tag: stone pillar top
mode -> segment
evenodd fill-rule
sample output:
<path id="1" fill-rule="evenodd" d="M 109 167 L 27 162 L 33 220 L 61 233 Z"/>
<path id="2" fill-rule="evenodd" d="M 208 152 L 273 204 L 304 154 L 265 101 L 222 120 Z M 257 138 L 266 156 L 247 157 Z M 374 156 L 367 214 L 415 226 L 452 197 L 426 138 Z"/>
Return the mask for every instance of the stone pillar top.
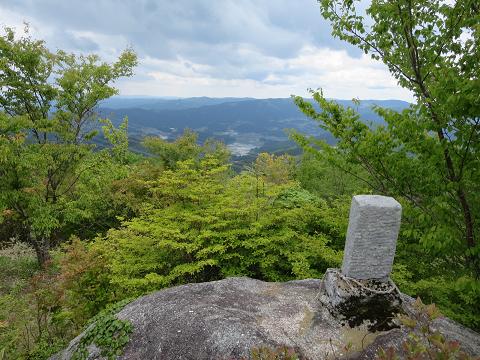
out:
<path id="1" fill-rule="evenodd" d="M 361 280 L 368 279 L 387 280 L 392 268 L 401 218 L 401 206 L 394 198 L 378 195 L 358 195 L 353 197 L 351 205 L 348 229 L 342 266 L 342 274 L 346 276 Z"/>
<path id="2" fill-rule="evenodd" d="M 380 195 L 357 195 L 353 197 L 352 201 L 354 201 L 360 206 L 367 206 L 385 208 L 397 208 L 401 210 L 401 206 L 394 198 Z"/>

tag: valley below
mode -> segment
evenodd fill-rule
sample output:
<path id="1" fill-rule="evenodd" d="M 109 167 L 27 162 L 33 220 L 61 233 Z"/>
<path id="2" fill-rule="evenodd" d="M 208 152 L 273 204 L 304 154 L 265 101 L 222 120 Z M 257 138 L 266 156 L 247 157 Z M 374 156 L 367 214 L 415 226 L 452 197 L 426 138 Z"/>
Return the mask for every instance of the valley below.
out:
<path id="1" fill-rule="evenodd" d="M 125 117 L 128 117 L 129 147 L 135 152 L 147 154 L 140 141 L 146 136 L 156 136 L 169 140 L 176 139 L 187 127 L 198 133 L 201 143 L 208 138 L 214 138 L 225 143 L 231 151 L 234 162 L 244 162 L 255 158 L 258 153 L 264 152 L 297 154 L 301 151 L 294 142 L 289 139 L 289 132 L 293 130 L 310 134 L 331 144 L 335 143 L 335 139 L 302 113 L 290 98 L 255 99 L 251 98 L 213 98 L 205 97 L 170 99 L 147 97 L 126 97 L 118 96 L 104 101 L 100 106 L 99 112 L 102 117 L 108 117 L 117 127 Z M 355 108 L 365 122 L 376 126 L 383 123 L 382 119 L 373 111 L 372 106 L 376 105 L 400 111 L 408 107 L 409 103 L 398 100 L 365 100 L 356 105 L 351 100 L 337 100 L 341 105 Z M 102 147 L 104 140 L 97 138 L 97 143 Z"/>

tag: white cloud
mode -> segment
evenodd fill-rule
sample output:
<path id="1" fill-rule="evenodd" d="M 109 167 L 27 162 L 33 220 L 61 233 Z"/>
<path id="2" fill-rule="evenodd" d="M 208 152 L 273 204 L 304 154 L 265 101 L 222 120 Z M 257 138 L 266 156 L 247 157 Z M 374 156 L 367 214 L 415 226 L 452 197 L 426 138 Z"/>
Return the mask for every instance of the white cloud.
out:
<path id="1" fill-rule="evenodd" d="M 22 29 L 24 20 L 29 22 L 34 36 L 45 40 L 52 49 L 60 48 L 72 52 L 97 52 L 104 60 L 113 61 L 128 45 L 137 50 L 141 58 L 135 76 L 117 83 L 123 95 L 180 96 L 216 96 L 286 97 L 292 94 L 306 95 L 308 88 L 323 88 L 327 97 L 349 99 L 354 97 L 376 99 L 396 98 L 412 101 L 411 94 L 398 86 L 384 65 L 354 51 L 349 46 L 331 38 L 328 27 L 321 21 L 316 0 L 302 0 L 295 4 L 285 0 L 278 2 L 245 0 L 241 2 L 232 0 L 179 2 L 141 1 L 135 6 L 129 3 L 104 0 L 100 3 L 88 0 L 65 2 L 58 0 L 50 0 L 41 8 L 35 1 L 20 1 L 0 6 L 0 23 Z M 82 16 L 85 21 L 79 21 L 77 15 Z"/>
<path id="2" fill-rule="evenodd" d="M 384 65 L 365 55 L 355 59 L 343 50 L 322 49 L 308 46 L 301 50 L 297 57 L 290 59 L 282 59 L 256 54 L 257 63 L 252 66 L 266 71 L 263 79 L 256 79 L 237 76 L 230 77 L 216 76 L 215 68 L 207 64 L 197 64 L 182 58 L 175 60 L 159 60 L 148 58 L 141 62 L 147 70 L 140 79 L 134 78 L 122 81 L 119 85 L 123 95 L 202 96 L 247 96 L 263 98 L 288 96 L 292 94 L 306 96 L 308 88 L 323 88 L 325 95 L 334 98 L 349 99 L 353 98 L 370 99 L 397 99 L 412 100 L 411 94 L 398 86 Z M 237 75 L 242 75 L 242 69 L 238 69 Z"/>
<path id="3" fill-rule="evenodd" d="M 39 26 L 39 22 L 33 17 L 17 13 L 19 12 L 12 11 L 4 7 L 0 3 L 0 28 L 7 27 L 13 28 L 17 33 L 22 34 L 24 33 L 25 25 L 27 22 L 29 27 L 29 32 L 37 38 L 44 39 L 49 36 L 53 33 L 53 28 L 46 26 Z"/>

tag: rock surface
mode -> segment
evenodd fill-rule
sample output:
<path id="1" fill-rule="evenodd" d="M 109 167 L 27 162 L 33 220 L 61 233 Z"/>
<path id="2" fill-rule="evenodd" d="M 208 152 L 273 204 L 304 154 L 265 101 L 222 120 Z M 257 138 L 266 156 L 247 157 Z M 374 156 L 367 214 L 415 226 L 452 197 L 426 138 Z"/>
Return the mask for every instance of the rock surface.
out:
<path id="1" fill-rule="evenodd" d="M 247 278 L 229 278 L 224 280 L 206 283 L 190 284 L 167 289 L 142 297 L 129 304 L 118 313 L 118 318 L 131 320 L 134 329 L 120 359 L 250 359 L 252 348 L 287 346 L 293 348 L 305 359 L 329 359 L 345 357 L 363 359 L 371 359 L 381 345 L 399 347 L 406 334 L 397 328 L 388 332 L 371 334 L 364 327 L 352 328 L 340 324 L 319 301 L 319 292 L 322 280 L 306 280 L 281 283 L 269 283 Z M 446 334 L 461 341 L 465 349 L 474 354 L 480 354 L 480 335 L 444 318 L 439 323 Z M 70 359 L 81 336 L 72 341 L 66 350 L 51 359 Z M 88 359 L 102 359 L 97 348 L 91 345 Z M 353 345 L 349 353 L 345 355 L 343 348 L 348 342 Z"/>

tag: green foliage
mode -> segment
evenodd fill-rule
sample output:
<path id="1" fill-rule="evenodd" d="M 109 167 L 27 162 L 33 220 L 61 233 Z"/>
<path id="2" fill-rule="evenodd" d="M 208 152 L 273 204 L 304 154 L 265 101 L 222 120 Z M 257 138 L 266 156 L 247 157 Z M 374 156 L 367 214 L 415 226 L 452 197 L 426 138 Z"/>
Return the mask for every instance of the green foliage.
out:
<path id="1" fill-rule="evenodd" d="M 266 153 L 260 153 L 257 157 L 253 166 L 252 171 L 255 176 L 261 176 L 264 181 L 271 183 L 278 184 L 285 183 L 293 179 L 293 175 L 295 170 L 295 159 L 289 155 L 281 155 L 277 156 Z"/>
<path id="2" fill-rule="evenodd" d="M 362 179 L 375 191 L 403 198 L 420 213 L 416 221 L 423 229 L 422 244 L 441 254 L 451 254 L 470 267 L 479 276 L 480 268 L 479 228 L 475 226 L 480 216 L 478 179 L 480 175 L 478 154 L 480 141 L 478 129 L 480 122 L 479 82 L 480 34 L 478 5 L 472 0 L 461 0 L 449 5 L 441 1 L 418 1 L 398 0 L 386 2 L 374 1 L 366 10 L 369 19 L 361 15 L 355 1 L 319 0 L 322 16 L 332 23 L 333 35 L 349 42 L 386 64 L 401 86 L 410 90 L 415 96 L 417 103 L 401 113 L 375 107 L 376 112 L 383 117 L 387 125 L 373 129 L 362 123 L 355 109 L 344 109 L 336 103 L 326 100 L 321 92 L 313 92 L 314 100 L 322 107 L 323 113 L 317 113 L 311 104 L 299 97 L 295 100 L 304 113 L 316 120 L 322 128 L 332 133 L 339 141 L 335 149 L 303 136 L 297 136 L 297 140 L 305 147 L 315 149 L 318 145 L 340 168 L 346 164 L 363 167 L 369 176 Z"/>
<path id="3" fill-rule="evenodd" d="M 76 238 L 55 253 L 53 267 L 35 276 L 31 285 L 27 278 L 15 291 L 10 287 L 7 295 L 0 300 L 5 307 L 0 319 L 8 327 L 0 329 L 0 349 L 9 357 L 46 358 L 63 346 L 69 339 L 78 334 L 88 319 L 115 301 L 177 284 L 218 279 L 228 276 L 246 275 L 266 280 L 277 281 L 322 276 L 327 267 L 340 265 L 351 197 L 347 195 L 321 200 L 294 181 L 287 158 L 263 155 L 252 170 L 232 177 L 229 167 L 218 153 L 213 152 L 175 163 L 175 169 L 165 169 L 153 159 L 139 163 L 126 163 L 105 188 L 102 176 L 112 179 L 117 162 L 112 161 L 92 170 L 78 185 L 94 188 L 92 192 L 82 188 L 78 204 L 92 202 L 109 217 L 108 206 L 129 208 L 120 228 L 109 230 L 106 236 L 88 244 Z M 421 283 L 422 279 L 428 279 L 428 265 L 417 261 L 412 265 L 406 261 L 414 248 L 406 236 L 400 244 L 394 280 L 408 293 L 432 291 L 432 296 L 447 299 L 439 306 L 451 310 L 451 316 L 475 328 L 475 316 L 465 317 L 468 313 L 476 314 L 477 299 L 474 284 L 465 280 L 456 292 L 444 291 L 445 279 L 430 279 L 437 284 Z M 119 321 L 112 310 L 101 316 L 95 327 L 87 327 L 87 335 L 75 356 L 82 358 L 89 343 L 94 342 L 103 349 L 105 356 L 112 357 L 120 351 L 128 340 L 130 324 Z M 260 351 L 257 356 L 285 356 L 278 349 L 269 353 Z M 111 195 L 95 198 L 96 186 Z M 12 308 L 13 302 L 19 295 L 24 301 Z M 461 303 L 453 299 L 461 293 L 464 298 Z M 93 211 L 91 218 L 97 217 Z"/>
<path id="4" fill-rule="evenodd" d="M 177 162 L 195 158 L 201 153 L 200 145 L 197 144 L 198 134 L 189 129 L 185 129 L 183 134 L 173 142 L 169 142 L 159 137 L 146 137 L 143 142 L 144 146 L 154 155 L 165 168 L 170 169 L 175 169 Z"/>
<path id="5" fill-rule="evenodd" d="M 51 274 L 38 275 L 38 265 L 33 251 L 22 244 L 14 244 L 7 248 L 0 250 L 0 345 L 0 359 L 45 359 L 62 348 L 73 334 L 68 328 L 70 323 L 58 316 L 51 316 L 58 308 L 58 293 L 54 291 L 55 283 Z"/>
<path id="6" fill-rule="evenodd" d="M 422 266 L 429 266 L 429 272 L 422 277 L 408 269 L 414 266 L 408 267 L 401 263 L 395 264 L 392 278 L 402 291 L 412 296 L 424 298 L 429 302 L 435 302 L 443 314 L 475 330 L 480 329 L 480 285 L 479 281 L 467 275 L 459 276 L 457 272 L 447 270 L 451 267 L 442 262 L 432 263 L 425 265 L 416 260 L 416 264 Z"/>
<path id="7" fill-rule="evenodd" d="M 103 122 L 105 124 L 102 128 L 104 136 L 108 141 L 112 145 L 111 150 L 113 157 L 118 163 L 124 163 L 128 161 L 128 119 L 126 116 L 123 121 L 118 128 L 115 128 L 112 122 L 108 119 L 104 119 Z"/>
<path id="8" fill-rule="evenodd" d="M 361 122 L 357 113 L 352 109 L 345 109 L 341 106 L 325 99 L 321 93 L 316 92 L 314 98 L 324 110 L 320 113 L 316 113 L 311 104 L 300 98 L 295 99 L 303 111 L 317 121 L 321 127 L 331 131 L 339 140 L 335 147 L 330 146 L 324 142 L 298 134 L 294 135 L 295 139 L 310 152 L 315 152 L 317 148 L 321 148 L 321 156 L 342 170 L 359 178 L 373 191 L 393 196 L 402 201 L 409 207 L 405 209 L 405 215 L 410 221 L 406 224 L 410 228 L 404 230 L 404 234 L 410 236 L 406 231 L 417 231 L 421 243 L 436 253 L 465 258 L 475 250 L 462 240 L 465 228 L 459 225 L 458 219 L 463 217 L 461 208 L 452 199 L 449 183 L 445 181 L 442 170 L 438 165 L 442 160 L 442 152 L 434 150 L 439 142 L 427 132 L 422 132 L 417 136 L 406 132 L 406 122 L 411 127 L 421 122 L 412 111 L 406 111 L 402 114 L 384 113 L 388 127 L 370 128 Z M 477 198 L 473 187 L 469 190 L 472 199 Z M 355 167 L 363 168 L 364 172 L 354 172 Z"/>
<path id="9" fill-rule="evenodd" d="M 96 55 L 78 56 L 60 51 L 51 53 L 42 41 L 34 40 L 27 35 L 17 38 L 11 29 L 6 28 L 0 39 L 0 163 L 0 208 L 2 213 L 1 222 L 7 220 L 16 224 L 17 231 L 15 235 L 21 240 L 30 244 L 35 248 L 39 263 L 44 267 L 50 258 L 49 249 L 67 238 L 69 234 L 65 230 L 69 223 L 83 221 L 84 208 L 75 207 L 76 200 L 80 195 L 77 186 L 83 175 L 103 163 L 102 155 L 93 153 L 89 142 L 96 134 L 94 127 L 99 120 L 94 110 L 100 101 L 118 93 L 111 83 L 121 77 L 131 75 L 136 62 L 136 56 L 130 49 L 123 52 L 115 63 L 109 64 L 100 61 Z M 121 129 L 116 133 L 111 128 L 107 135 L 115 141 L 114 151 L 125 147 L 124 141 L 120 144 Z"/>
<path id="10" fill-rule="evenodd" d="M 402 86 L 413 92 L 418 102 L 401 113 L 375 107 L 386 125 L 374 127 L 362 122 L 355 108 L 346 108 L 326 99 L 321 92 L 311 92 L 321 111 L 301 97 L 294 98 L 300 109 L 338 140 L 335 146 L 295 132 L 291 136 L 306 150 L 298 166 L 292 156 L 261 154 L 247 171 L 233 177 L 226 146 L 212 139 L 198 145 L 198 135 L 189 129 L 173 142 L 154 137 L 145 138 L 144 145 L 153 156 L 144 160 L 128 152 L 128 119 L 117 128 L 107 119 L 100 119 L 94 111 L 99 102 L 117 93 L 113 81 L 131 74 L 137 58 L 131 50 L 124 51 L 116 62 L 107 65 L 96 55 L 80 56 L 47 50 L 45 44 L 26 35 L 19 38 L 8 27 L 0 38 L 0 242 L 14 239 L 32 245 L 42 269 L 35 265 L 31 254 L 0 251 L 0 358 L 45 359 L 62 347 L 96 314 L 86 329 L 74 358 L 86 358 L 86 347 L 94 342 L 107 358 L 116 358 L 127 342 L 133 325 L 114 316 L 126 302 L 110 307 L 116 301 L 172 285 L 244 275 L 272 282 L 322 276 L 326 268 L 340 265 L 352 194 L 374 192 L 394 196 L 403 204 L 403 219 L 393 278 L 403 292 L 436 302 L 445 314 L 476 330 L 480 329 L 479 236 L 480 195 L 479 133 L 479 11 L 474 0 L 462 0 L 450 5 L 440 1 L 373 1 L 367 10 L 371 23 L 358 14 L 354 1 L 319 0 L 323 16 L 332 22 L 333 34 L 383 61 Z M 428 324 L 437 313 L 434 308 L 417 303 L 420 316 L 402 321 L 414 331 L 404 347 L 411 358 L 463 358 L 457 344 L 448 342 Z M 298 357 L 288 348 L 272 349 L 254 349 L 252 356 L 259 359 L 294 359 Z M 94 126 L 100 124 L 111 149 L 93 151 Z M 384 358 L 396 358 L 391 348 L 383 353 Z M 54 253 L 49 250 L 64 242 Z"/>
<path id="11" fill-rule="evenodd" d="M 139 215 L 145 204 L 149 202 L 151 197 L 149 190 L 151 182 L 157 179 L 164 169 L 148 160 L 144 160 L 128 167 L 128 173 L 126 176 L 116 179 L 112 182 L 108 192 L 108 196 L 110 207 L 114 209 L 114 213 L 124 219 L 129 219 Z"/>
<path id="12" fill-rule="evenodd" d="M 94 238 L 99 233 L 104 233 L 110 228 L 118 226 L 119 222 L 117 216 L 122 216 L 125 210 L 123 206 L 113 206 L 113 199 L 117 196 L 114 192 L 114 184 L 129 176 L 132 171 L 135 171 L 136 167 L 120 162 L 105 152 L 94 152 L 85 160 L 83 166 L 84 171 L 80 175 L 75 185 L 75 191 L 71 193 L 63 207 L 64 211 L 62 219 L 61 238 L 62 241 L 69 239 L 72 235 L 87 240 Z M 131 162 L 127 158 L 125 162 Z"/>
<path id="13" fill-rule="evenodd" d="M 114 359 L 122 353 L 122 349 L 127 343 L 129 339 L 129 335 L 133 330 L 132 324 L 128 321 L 118 319 L 115 314 L 131 301 L 131 299 L 126 299 L 107 308 L 91 319 L 90 323 L 86 328 L 72 357 L 73 360 L 82 360 L 88 358 L 87 346 L 94 344 L 100 348 L 102 356 L 110 360 Z"/>
<path id="14" fill-rule="evenodd" d="M 65 345 L 70 338 L 75 335 L 69 320 L 60 315 L 60 294 L 55 284 L 55 275 L 51 272 L 40 272 L 11 289 L 7 294 L 0 296 L 0 348 L 6 359 L 46 359 Z"/>
<path id="15" fill-rule="evenodd" d="M 457 341 L 450 341 L 446 339 L 444 335 L 434 328 L 433 321 L 442 315 L 435 304 L 428 305 L 424 305 L 418 297 L 414 305 L 414 312 L 410 315 L 400 315 L 399 319 L 402 325 L 409 329 L 408 339 L 404 342 L 402 351 L 397 351 L 392 347 L 385 349 L 380 349 L 378 359 L 383 360 L 410 359 L 408 360 L 437 359 L 453 360 L 458 359 L 471 360 L 475 359 L 461 350 L 461 344 Z"/>
<path id="16" fill-rule="evenodd" d="M 13 243 L 6 247 L 0 250 L 0 295 L 8 293 L 17 287 L 22 285 L 31 278 L 38 269 L 33 252 L 24 244 Z"/>
<path id="17" fill-rule="evenodd" d="M 73 238 L 71 242 L 65 246 L 62 252 L 58 257 L 59 274 L 58 272 L 56 285 L 62 293 L 62 315 L 69 318 L 76 326 L 81 326 L 88 320 L 105 308 L 110 304 L 115 301 L 115 294 L 110 283 L 110 279 L 106 260 L 101 253 L 91 249 L 91 246 L 82 242 L 77 238 Z"/>
<path id="18" fill-rule="evenodd" d="M 478 315 L 479 228 L 474 226 L 480 216 L 478 179 L 480 175 L 477 153 L 480 142 L 478 128 L 480 112 L 478 98 L 478 84 L 479 62 L 478 29 L 479 12 L 471 0 L 458 1 L 451 5 L 438 1 L 408 1 L 372 2 L 366 10 L 369 20 L 362 14 L 355 1 L 320 0 L 321 14 L 332 23 L 334 35 L 359 47 L 374 58 L 383 61 L 402 86 L 412 91 L 418 103 L 401 113 L 379 108 L 373 109 L 386 121 L 384 126 L 371 126 L 361 121 L 358 112 L 353 108 L 346 108 L 326 99 L 321 91 L 312 92 L 313 99 L 322 109 L 318 113 L 310 102 L 300 97 L 295 97 L 296 104 L 323 129 L 330 132 L 339 142 L 334 146 L 302 134 L 291 134 L 308 155 L 306 165 L 301 165 L 298 177 L 304 186 L 313 191 L 317 185 L 314 176 L 321 175 L 324 168 L 334 167 L 349 175 L 355 185 L 350 191 L 373 192 L 393 196 L 403 204 L 403 218 L 396 259 L 394 278 L 403 292 L 435 301 L 447 315 L 473 328 L 478 329 Z M 333 190 L 333 199 L 338 195 L 338 188 Z M 307 164 L 313 157 L 314 167 Z M 468 33 L 467 41 L 460 39 Z"/>
<path id="19" fill-rule="evenodd" d="M 55 252 L 54 263 L 49 268 L 39 271 L 33 254 L 17 244 L 0 252 L 6 256 L 0 257 L 0 263 L 5 271 L 5 278 L 0 278 L 0 348 L 6 359 L 26 358 L 31 359 L 46 359 L 65 346 L 68 341 L 77 334 L 88 320 L 109 304 L 115 301 L 104 260 L 95 251 L 90 251 L 86 245 L 76 238 L 60 252 Z"/>
<path id="20" fill-rule="evenodd" d="M 339 197 L 346 196 L 357 193 L 365 193 L 367 188 L 366 184 L 359 179 L 364 170 L 360 167 L 352 167 L 348 173 L 343 170 L 347 167 L 340 168 L 336 162 L 331 163 L 324 152 L 306 152 L 302 155 L 301 160 L 296 169 L 295 174 L 295 178 L 299 181 L 301 186 L 305 189 L 321 198 L 331 201 Z"/>
<path id="21" fill-rule="evenodd" d="M 124 294 L 133 296 L 164 287 L 187 282 L 206 281 L 231 276 L 245 275 L 272 281 L 321 276 L 326 268 L 339 264 L 341 254 L 327 246 L 329 238 L 317 230 L 317 223 L 324 210 L 322 202 L 292 182 L 281 184 L 265 182 L 262 178 L 246 173 L 230 178 L 228 168 L 212 155 L 207 155 L 198 162 L 191 160 L 177 162 L 177 170 L 166 170 L 154 181 L 148 182 L 151 199 L 149 204 L 145 204 L 140 216 L 125 222 L 121 228 L 110 231 L 105 239 L 98 239 L 94 246 L 108 256 L 113 284 Z"/>
<path id="22" fill-rule="evenodd" d="M 32 316 L 28 312 L 27 300 L 24 296 L 24 289 L 28 286 L 29 280 L 37 270 L 37 266 L 34 254 L 29 249 L 22 245 L 14 244 L 7 248 L 0 250 L 0 349 L 1 359 L 17 358 L 19 354 L 27 344 L 24 341 L 30 334 L 24 330 Z"/>
<path id="23" fill-rule="evenodd" d="M 159 137 L 146 137 L 143 141 L 143 145 L 154 155 L 157 162 L 166 169 L 171 170 L 176 170 L 178 161 L 193 160 L 197 162 L 204 156 L 208 154 L 213 155 L 225 164 L 228 160 L 230 155 L 228 150 L 223 143 L 210 139 L 207 140 L 204 145 L 197 144 L 198 134 L 189 129 L 185 129 L 182 135 L 178 137 L 175 141 L 170 142 Z"/>

